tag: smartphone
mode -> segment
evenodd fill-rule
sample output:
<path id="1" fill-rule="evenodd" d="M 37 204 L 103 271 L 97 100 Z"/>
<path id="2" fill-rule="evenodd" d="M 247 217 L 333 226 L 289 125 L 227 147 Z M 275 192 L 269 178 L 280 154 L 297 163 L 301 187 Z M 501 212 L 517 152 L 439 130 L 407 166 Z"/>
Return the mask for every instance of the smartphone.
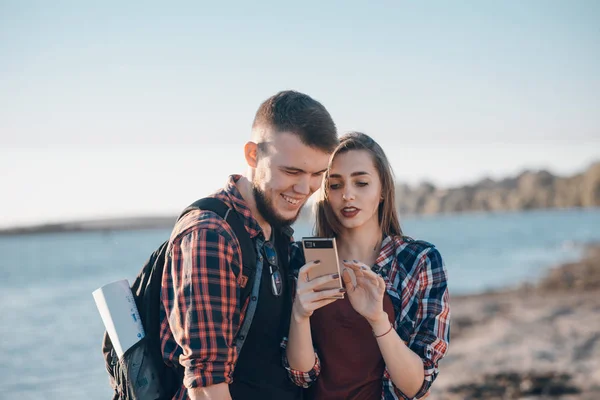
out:
<path id="1" fill-rule="evenodd" d="M 319 287 L 318 291 L 330 289 L 338 289 L 343 287 L 335 238 L 307 237 L 303 237 L 302 241 L 306 263 L 320 259 L 320 264 L 310 271 L 308 277 L 309 281 L 313 279 L 321 276 L 337 274 L 339 275 L 338 279 L 330 282 Z M 343 299 L 343 294 L 339 296 Z"/>

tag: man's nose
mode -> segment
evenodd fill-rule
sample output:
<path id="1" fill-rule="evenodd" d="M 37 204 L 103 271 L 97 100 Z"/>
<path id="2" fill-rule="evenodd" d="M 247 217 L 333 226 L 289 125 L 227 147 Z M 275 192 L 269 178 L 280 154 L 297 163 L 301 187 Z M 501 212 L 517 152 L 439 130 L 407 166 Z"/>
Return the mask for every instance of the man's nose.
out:
<path id="1" fill-rule="evenodd" d="M 317 174 L 319 175 L 315 175 L 310 178 L 310 194 L 311 194 L 317 191 L 321 186 L 323 182 L 324 177 L 323 174 Z"/>
<path id="2" fill-rule="evenodd" d="M 308 176 L 304 176 L 299 179 L 299 180 L 294 186 L 294 191 L 300 194 L 307 195 L 311 194 L 310 193 L 311 188 L 310 181 L 310 177 Z"/>

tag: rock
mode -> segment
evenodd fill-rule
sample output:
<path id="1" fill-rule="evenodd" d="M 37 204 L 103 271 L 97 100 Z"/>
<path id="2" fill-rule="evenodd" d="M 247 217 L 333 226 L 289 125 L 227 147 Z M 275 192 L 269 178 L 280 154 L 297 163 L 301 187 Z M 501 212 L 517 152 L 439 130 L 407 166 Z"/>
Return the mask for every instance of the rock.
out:
<path id="1" fill-rule="evenodd" d="M 537 289 L 542 292 L 561 291 L 587 291 L 600 289 L 600 245 L 591 245 L 586 248 L 584 257 L 579 261 L 566 264 L 553 269 L 540 282 Z"/>
<path id="2" fill-rule="evenodd" d="M 600 162 L 593 164 L 584 174 L 581 185 L 582 198 L 581 200 L 582 206 L 587 207 L 595 207 L 600 206 Z"/>
<path id="3" fill-rule="evenodd" d="M 582 391 L 571 383 L 572 378 L 569 374 L 549 373 L 542 373 L 530 372 L 525 374 L 514 372 L 503 372 L 501 373 L 485 375 L 483 378 L 475 382 L 459 385 L 449 388 L 449 392 L 463 399 L 519 399 L 525 396 L 539 396 L 544 398 L 555 397 L 572 394 L 577 394 Z"/>
<path id="4" fill-rule="evenodd" d="M 508 178 L 498 181 L 486 178 L 472 185 L 445 189 L 436 188 L 432 183 L 423 183 L 413 188 L 405 184 L 399 185 L 396 190 L 396 201 L 401 214 L 426 214 L 449 213 L 476 211 L 502 211 L 559 208 L 600 207 L 600 162 L 597 162 L 581 173 L 570 177 L 558 177 L 547 171 L 524 171 L 517 176 Z"/>

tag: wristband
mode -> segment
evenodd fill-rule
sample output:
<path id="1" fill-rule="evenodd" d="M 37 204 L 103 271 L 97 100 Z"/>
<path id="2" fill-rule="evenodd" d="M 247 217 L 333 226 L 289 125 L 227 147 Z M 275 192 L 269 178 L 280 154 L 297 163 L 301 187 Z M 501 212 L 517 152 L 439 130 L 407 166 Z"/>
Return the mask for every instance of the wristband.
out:
<path id="1" fill-rule="evenodd" d="M 390 322 L 390 328 L 384 333 L 380 335 L 375 335 L 374 331 L 373 333 L 375 338 L 379 338 L 384 336 L 388 334 L 393 328 L 393 326 Z"/>

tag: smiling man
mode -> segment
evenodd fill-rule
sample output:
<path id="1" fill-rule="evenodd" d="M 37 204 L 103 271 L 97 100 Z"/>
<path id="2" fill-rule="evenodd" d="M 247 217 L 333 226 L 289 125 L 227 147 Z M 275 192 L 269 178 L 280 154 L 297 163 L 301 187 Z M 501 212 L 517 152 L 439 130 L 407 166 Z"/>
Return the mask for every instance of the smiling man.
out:
<path id="1" fill-rule="evenodd" d="M 241 244 L 228 223 L 212 211 L 191 211 L 178 221 L 171 235 L 162 283 L 161 330 L 162 353 L 166 363 L 183 369 L 183 383 L 174 399 L 301 399 L 301 388 L 293 384 L 282 364 L 280 343 L 287 333 L 292 300 L 292 286 L 287 269 L 292 230 L 290 226 L 297 218 L 308 198 L 320 187 L 331 153 L 338 143 L 336 128 L 331 116 L 321 104 L 307 95 L 292 91 L 283 91 L 267 99 L 258 109 L 252 128 L 252 140 L 243 146 L 248 169 L 247 175 L 232 175 L 223 189 L 212 195 L 238 214 L 256 249 L 256 275 L 249 278 L 243 275 Z M 251 296 L 243 300 L 240 294 L 247 285 L 253 285 Z"/>

